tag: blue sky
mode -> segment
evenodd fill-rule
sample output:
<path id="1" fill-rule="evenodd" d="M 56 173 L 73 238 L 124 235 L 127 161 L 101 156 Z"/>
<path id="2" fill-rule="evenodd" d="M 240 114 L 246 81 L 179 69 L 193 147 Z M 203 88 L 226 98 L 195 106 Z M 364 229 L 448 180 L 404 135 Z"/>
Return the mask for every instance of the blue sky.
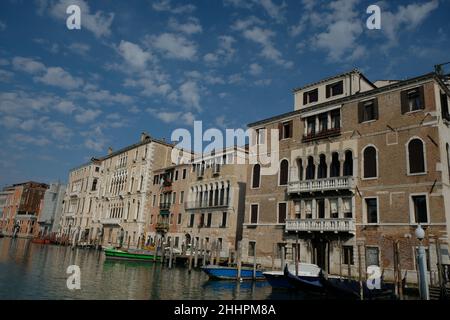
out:
<path id="1" fill-rule="evenodd" d="M 146 1 L 20 0 L 1 0 L 0 9 L 0 186 L 31 179 L 46 182 L 59 180 L 66 181 L 69 169 L 85 162 L 91 157 L 104 155 L 109 145 L 116 149 L 138 141 L 140 132 L 146 131 L 153 137 L 168 139 L 175 128 L 191 128 L 193 120 L 202 120 L 204 128 L 245 128 L 247 123 L 293 110 L 292 88 L 357 67 L 370 79 L 402 79 L 432 71 L 433 65 L 449 61 L 450 0 L 381 1 L 345 0 L 328 1 L 298 0 L 206 0 L 193 2 L 169 0 Z M 78 4 L 81 9 L 81 30 L 67 30 L 65 9 L 71 4 Z M 377 3 L 381 8 L 381 30 L 366 29 L 366 7 Z"/>

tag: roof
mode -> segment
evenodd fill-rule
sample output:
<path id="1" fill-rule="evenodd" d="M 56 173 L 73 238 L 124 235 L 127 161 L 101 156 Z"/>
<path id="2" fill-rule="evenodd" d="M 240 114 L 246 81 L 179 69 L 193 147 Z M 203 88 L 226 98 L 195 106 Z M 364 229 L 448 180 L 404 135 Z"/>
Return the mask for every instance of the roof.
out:
<path id="1" fill-rule="evenodd" d="M 323 107 L 330 106 L 328 105 L 338 104 L 365 97 L 377 94 L 394 89 L 412 84 L 416 82 L 419 82 L 433 78 L 438 80 L 442 86 L 443 82 L 435 72 L 434 72 L 405 80 L 401 81 L 378 88 L 375 88 L 371 90 L 358 93 L 338 99 L 326 102 L 309 107 L 293 111 L 278 115 L 258 121 L 251 123 L 246 126 L 253 127 L 272 122 L 278 120 L 286 118 L 292 116 L 301 114 L 309 111 L 313 109 L 317 109 Z M 443 89 L 450 95 L 448 88 Z"/>
<path id="2" fill-rule="evenodd" d="M 376 86 L 356 68 L 353 70 L 336 75 L 322 79 L 319 81 L 312 83 L 306 85 L 301 87 L 295 88 L 294 87 L 293 92 L 295 92 L 303 90 L 329 81 L 335 79 L 340 78 L 344 76 L 350 75 L 355 73 L 359 75 L 374 88 L 376 88 Z"/>
<path id="3" fill-rule="evenodd" d="M 32 185 L 41 187 L 46 188 L 48 188 L 48 184 L 34 181 L 28 181 L 24 182 L 11 185 L 10 187 L 14 187 L 26 185 Z"/>

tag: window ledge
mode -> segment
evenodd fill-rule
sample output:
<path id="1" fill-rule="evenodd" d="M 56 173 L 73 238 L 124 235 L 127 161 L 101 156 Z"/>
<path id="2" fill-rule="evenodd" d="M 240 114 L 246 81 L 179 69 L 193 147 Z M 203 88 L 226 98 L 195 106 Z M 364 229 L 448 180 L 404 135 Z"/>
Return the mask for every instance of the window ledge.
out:
<path id="1" fill-rule="evenodd" d="M 407 176 L 423 176 L 428 174 L 428 172 L 422 172 L 418 173 L 407 173 Z"/>
<path id="2" fill-rule="evenodd" d="M 359 124 L 369 124 L 377 121 L 379 119 L 373 119 L 371 120 L 363 121 Z"/>
<path id="3" fill-rule="evenodd" d="M 370 181 L 371 180 L 376 180 L 380 177 L 376 176 L 378 177 L 361 178 L 361 180 L 367 181 L 366 180 Z"/>
<path id="4" fill-rule="evenodd" d="M 412 115 L 416 113 L 423 112 L 424 112 L 425 108 L 421 108 L 423 109 L 413 110 L 415 111 L 410 111 L 403 113 L 406 115 Z"/>

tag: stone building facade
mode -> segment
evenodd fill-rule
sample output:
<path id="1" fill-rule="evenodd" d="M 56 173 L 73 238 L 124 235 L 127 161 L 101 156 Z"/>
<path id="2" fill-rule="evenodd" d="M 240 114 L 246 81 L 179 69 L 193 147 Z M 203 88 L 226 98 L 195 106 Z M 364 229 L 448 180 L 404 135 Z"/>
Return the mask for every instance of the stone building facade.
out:
<path id="1" fill-rule="evenodd" d="M 408 281 L 416 281 L 415 251 L 418 243 L 414 236 L 414 231 L 419 223 L 426 229 L 426 243 L 430 268 L 436 270 L 436 253 L 439 249 L 444 260 L 448 262 L 448 239 L 450 212 L 449 191 L 450 136 L 448 107 L 450 92 L 440 77 L 433 73 L 404 81 L 390 82 L 378 88 L 359 72 L 355 70 L 294 90 L 295 111 L 250 124 L 249 127 L 265 134 L 270 145 L 270 128 L 279 131 L 279 171 L 273 175 L 260 175 L 260 164 L 249 165 L 243 247 L 244 258 L 251 261 L 255 252 L 259 263 L 270 267 L 273 263 L 279 266 L 282 251 L 287 252 L 286 259 L 292 259 L 295 247 L 302 262 L 316 263 L 331 274 L 357 274 L 360 263 L 364 271 L 368 265 L 377 265 L 384 270 L 386 278 L 392 277 L 393 261 L 393 243 L 398 241 L 402 270 L 408 270 Z"/>
<path id="2" fill-rule="evenodd" d="M 58 182 L 56 183 L 51 183 L 46 191 L 44 195 L 42 211 L 40 215 L 38 220 L 39 228 L 39 233 L 43 236 L 49 235 L 58 232 L 60 220 L 63 209 L 64 198 L 66 189 L 66 186 Z"/>

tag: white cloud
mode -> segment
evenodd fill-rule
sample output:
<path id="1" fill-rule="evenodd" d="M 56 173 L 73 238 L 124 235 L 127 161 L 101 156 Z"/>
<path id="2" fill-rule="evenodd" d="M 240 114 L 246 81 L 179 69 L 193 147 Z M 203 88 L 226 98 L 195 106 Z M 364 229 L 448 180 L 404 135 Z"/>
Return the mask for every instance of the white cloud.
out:
<path id="1" fill-rule="evenodd" d="M 44 71 L 46 68 L 44 64 L 40 62 L 30 58 L 20 57 L 14 57 L 12 60 L 12 64 L 14 69 L 17 70 L 32 74 L 35 74 Z"/>
<path id="2" fill-rule="evenodd" d="M 196 58 L 197 50 L 197 45 L 183 36 L 170 33 L 164 33 L 158 36 L 147 37 L 146 42 L 152 47 L 157 49 L 163 53 L 163 55 L 169 58 L 184 60 L 193 60 Z"/>
<path id="3" fill-rule="evenodd" d="M 180 92 L 180 97 L 187 107 L 197 109 L 195 110 L 201 111 L 200 100 L 200 95 L 198 86 L 196 82 L 194 81 L 188 80 L 180 86 L 179 90 Z"/>
<path id="4" fill-rule="evenodd" d="M 170 0 L 162 0 L 158 1 L 153 1 L 152 6 L 153 10 L 158 11 L 166 11 L 175 14 L 181 14 L 190 13 L 196 10 L 195 6 L 191 4 L 184 5 L 180 5 L 176 6 L 177 5 L 172 5 Z"/>
<path id="5" fill-rule="evenodd" d="M 252 63 L 249 67 L 250 71 L 249 69 L 250 74 L 255 76 L 261 74 L 263 69 L 262 68 L 259 64 L 255 63 Z"/>
<path id="6" fill-rule="evenodd" d="M 84 141 L 84 146 L 89 149 L 99 152 L 103 151 L 105 148 L 106 143 L 105 139 L 101 138 L 93 138 L 89 137 L 91 138 L 86 138 L 85 143 Z"/>
<path id="7" fill-rule="evenodd" d="M 90 122 L 91 122 L 97 118 L 101 113 L 101 111 L 99 110 L 87 109 L 83 109 L 80 113 L 75 116 L 75 120 L 79 123 L 84 124 Z"/>
<path id="8" fill-rule="evenodd" d="M 0 82 L 9 82 L 14 76 L 14 74 L 13 73 L 9 71 L 3 70 L 0 69 Z"/>
<path id="9" fill-rule="evenodd" d="M 76 111 L 76 106 L 74 105 L 72 101 L 61 101 L 55 105 L 54 108 L 58 111 L 64 114 L 71 114 L 75 109 Z"/>
<path id="10" fill-rule="evenodd" d="M 40 136 L 33 136 L 21 134 L 15 134 L 13 135 L 12 136 L 12 140 L 15 141 L 22 143 L 30 144 L 38 146 L 45 146 L 50 144 L 51 142 L 50 140 L 44 137 Z"/>
<path id="11" fill-rule="evenodd" d="M 283 3 L 279 5 L 275 4 L 272 0 L 257 0 L 260 4 L 266 11 L 270 17 L 280 22 L 285 20 L 284 15 L 284 11 L 287 5 L 283 2 Z"/>
<path id="12" fill-rule="evenodd" d="M 81 26 L 82 30 L 85 28 L 93 33 L 97 37 L 109 36 L 111 33 L 111 27 L 114 17 L 114 13 L 105 13 L 102 11 L 98 11 L 94 13 L 91 13 L 90 8 L 87 2 L 83 0 L 61 0 L 57 1 L 40 1 L 38 5 L 38 13 L 42 14 L 47 11 L 53 17 L 65 21 L 67 18 L 66 10 L 69 5 L 78 5 L 80 8 L 82 13 Z"/>
<path id="13" fill-rule="evenodd" d="M 436 0 L 432 0 L 424 3 L 415 3 L 404 6 L 402 5 L 398 6 L 396 13 L 385 10 L 382 11 L 382 21 L 381 30 L 384 31 L 390 42 L 390 46 L 396 43 L 400 32 L 404 30 L 413 30 L 429 17 L 432 11 L 438 8 L 440 2 Z"/>
<path id="14" fill-rule="evenodd" d="M 118 49 L 119 53 L 123 58 L 128 65 L 134 68 L 139 69 L 143 69 L 146 67 L 147 63 L 152 57 L 150 53 L 143 50 L 140 46 L 130 42 L 122 40 L 119 45 Z"/>
<path id="15" fill-rule="evenodd" d="M 74 77 L 69 73 L 60 67 L 48 67 L 44 75 L 38 77 L 34 77 L 35 81 L 58 87 L 69 90 L 78 88 L 83 85 L 83 79 L 76 77 Z"/>
<path id="16" fill-rule="evenodd" d="M 82 56 L 85 56 L 90 50 L 90 46 L 87 44 L 78 42 L 74 42 L 68 46 L 68 49 L 72 51 L 72 52 Z"/>
<path id="17" fill-rule="evenodd" d="M 190 125 L 194 122 L 195 118 L 194 114 L 190 112 L 173 112 L 162 109 L 148 108 L 146 111 L 154 117 L 164 122 L 165 123 L 182 123 Z"/>
<path id="18" fill-rule="evenodd" d="M 235 40 L 232 36 L 222 35 L 218 37 L 218 43 L 219 41 L 218 47 L 214 53 L 208 53 L 203 56 L 203 60 L 208 64 L 214 64 L 219 63 L 223 65 L 231 61 L 234 55 L 236 50 L 232 47 L 235 42 Z"/>
<path id="19" fill-rule="evenodd" d="M 176 19 L 172 18 L 169 21 L 169 26 L 172 30 L 185 33 L 189 35 L 195 34 L 197 33 L 201 33 L 203 30 L 198 19 L 194 17 L 189 17 L 187 22 L 183 23 L 179 23 Z"/>

